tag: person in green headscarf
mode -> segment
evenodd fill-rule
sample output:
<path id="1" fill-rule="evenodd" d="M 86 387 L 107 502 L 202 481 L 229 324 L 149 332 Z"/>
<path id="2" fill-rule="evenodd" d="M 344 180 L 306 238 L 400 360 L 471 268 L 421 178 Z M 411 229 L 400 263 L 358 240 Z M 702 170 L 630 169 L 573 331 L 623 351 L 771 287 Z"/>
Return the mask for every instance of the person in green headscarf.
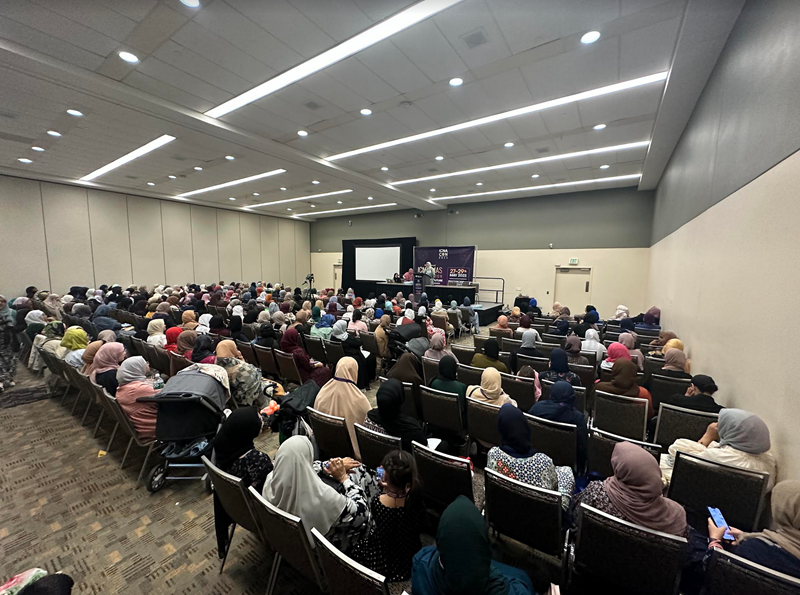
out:
<path id="1" fill-rule="evenodd" d="M 529 595 L 534 593 L 531 580 L 524 571 L 492 560 L 487 528 L 482 515 L 473 502 L 464 496 L 459 496 L 443 513 L 438 526 L 436 545 L 423 548 L 414 556 L 412 570 L 412 592 L 416 595 Z"/>
<path id="2" fill-rule="evenodd" d="M 318 306 L 314 306 L 312 309 L 312 320 L 315 324 L 320 321 L 321 317 L 321 308 Z"/>
<path id="3" fill-rule="evenodd" d="M 82 355 L 89 342 L 89 338 L 86 332 L 82 327 L 74 326 L 67 329 L 61 342 L 59 347 L 56 351 L 56 356 L 76 368 L 81 368 L 83 364 L 81 358 Z"/>

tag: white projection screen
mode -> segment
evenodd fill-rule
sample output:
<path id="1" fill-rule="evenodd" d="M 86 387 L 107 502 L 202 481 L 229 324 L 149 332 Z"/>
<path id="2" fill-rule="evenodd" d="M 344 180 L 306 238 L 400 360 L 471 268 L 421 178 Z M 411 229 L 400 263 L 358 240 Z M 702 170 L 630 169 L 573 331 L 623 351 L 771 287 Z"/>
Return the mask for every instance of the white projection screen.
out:
<path id="1" fill-rule="evenodd" d="M 384 281 L 392 278 L 395 273 L 400 271 L 400 260 L 401 250 L 400 246 L 362 247 L 355 247 L 355 276 L 357 280 L 364 281 Z"/>

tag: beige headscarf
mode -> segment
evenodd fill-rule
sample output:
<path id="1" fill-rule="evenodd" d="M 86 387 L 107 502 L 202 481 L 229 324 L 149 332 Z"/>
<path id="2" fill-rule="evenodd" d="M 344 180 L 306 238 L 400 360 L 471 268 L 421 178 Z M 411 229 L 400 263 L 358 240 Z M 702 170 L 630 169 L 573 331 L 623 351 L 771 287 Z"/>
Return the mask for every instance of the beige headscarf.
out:
<path id="1" fill-rule="evenodd" d="M 197 321 L 196 323 L 195 312 L 192 310 L 187 310 L 182 313 L 182 322 L 181 327 L 185 330 L 194 330 L 198 325 Z"/>
<path id="2" fill-rule="evenodd" d="M 345 418 L 346 423 L 356 457 L 360 459 L 360 453 L 355 435 L 354 424 L 363 422 L 371 406 L 367 398 L 357 387 L 358 365 L 355 359 L 351 357 L 344 357 L 337 363 L 335 375 L 320 390 L 315 400 L 314 408 L 323 413 Z"/>
<path id="3" fill-rule="evenodd" d="M 467 388 L 467 396 L 477 400 L 486 402 L 495 405 L 502 405 L 506 403 L 511 403 L 517 405 L 502 389 L 502 382 L 500 372 L 495 368 L 485 368 L 481 376 L 481 385 L 472 385 Z"/>
<path id="4" fill-rule="evenodd" d="M 739 542 L 752 538 L 758 538 L 767 539 L 777 544 L 796 558 L 800 558 L 800 480 L 785 480 L 778 483 L 771 492 L 771 508 L 775 530 L 766 530 L 760 533 L 746 533 L 739 538 Z"/>
<path id="5" fill-rule="evenodd" d="M 552 317 L 556 317 L 561 315 L 561 310 L 563 306 L 558 302 L 554 302 L 553 306 L 553 310 L 548 314 Z"/>

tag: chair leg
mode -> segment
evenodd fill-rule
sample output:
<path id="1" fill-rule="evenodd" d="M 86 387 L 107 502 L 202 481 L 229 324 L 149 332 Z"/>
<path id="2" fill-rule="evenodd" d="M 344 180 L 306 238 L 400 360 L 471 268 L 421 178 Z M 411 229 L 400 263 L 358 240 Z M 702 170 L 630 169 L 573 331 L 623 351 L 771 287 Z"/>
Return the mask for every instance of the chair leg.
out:
<path id="1" fill-rule="evenodd" d="M 149 447 L 147 452 L 136 483 L 135 488 L 137 490 L 139 486 L 150 456 L 154 448 L 155 442 L 152 442 Z"/>
<path id="2" fill-rule="evenodd" d="M 71 410 L 71 414 L 75 414 L 74 413 L 77 407 L 78 401 L 79 403 L 81 396 L 81 394 L 80 389 L 77 394 L 76 398 Z"/>
<path id="3" fill-rule="evenodd" d="M 104 410 L 101 409 L 98 419 L 95 426 L 93 434 L 93 438 L 95 438 L 97 434 L 102 420 L 104 416 Z"/>
<path id="4" fill-rule="evenodd" d="M 105 450 L 107 452 L 109 452 L 111 446 L 116 433 L 119 426 L 119 422 L 116 422 L 110 437 L 109 441 Z"/>
<path id="5" fill-rule="evenodd" d="M 81 422 L 81 426 L 83 426 L 85 422 L 87 416 L 92 404 L 92 400 L 90 397 L 88 400 L 87 406 L 82 418 Z"/>
<path id="6" fill-rule="evenodd" d="M 129 440 L 128 444 L 123 457 L 122 461 L 120 465 L 121 470 L 124 466 L 125 462 L 129 453 L 129 451 L 134 439 L 132 436 Z"/>
<path id="7" fill-rule="evenodd" d="M 282 556 L 276 552 L 273 564 L 273 568 L 268 586 L 268 589 L 266 595 L 272 595 L 274 591 L 276 585 L 279 572 L 280 565 L 282 560 Z"/>
<path id="8" fill-rule="evenodd" d="M 236 526 L 236 523 L 233 523 L 229 533 L 225 553 L 222 559 L 219 574 L 222 574 L 227 557 L 231 547 L 232 541 Z"/>
<path id="9" fill-rule="evenodd" d="M 61 399 L 61 405 L 63 405 L 65 401 L 67 395 L 69 391 L 70 387 L 68 384 Z"/>

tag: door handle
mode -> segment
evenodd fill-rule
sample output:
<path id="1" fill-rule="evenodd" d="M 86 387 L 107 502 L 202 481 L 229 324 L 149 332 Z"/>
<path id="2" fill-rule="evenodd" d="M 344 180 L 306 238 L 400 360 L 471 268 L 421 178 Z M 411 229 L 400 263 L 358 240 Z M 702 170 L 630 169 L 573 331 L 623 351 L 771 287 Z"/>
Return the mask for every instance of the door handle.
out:
<path id="1" fill-rule="evenodd" d="M 585 284 L 585 292 L 589 293 L 589 283 L 588 280 Z"/>

